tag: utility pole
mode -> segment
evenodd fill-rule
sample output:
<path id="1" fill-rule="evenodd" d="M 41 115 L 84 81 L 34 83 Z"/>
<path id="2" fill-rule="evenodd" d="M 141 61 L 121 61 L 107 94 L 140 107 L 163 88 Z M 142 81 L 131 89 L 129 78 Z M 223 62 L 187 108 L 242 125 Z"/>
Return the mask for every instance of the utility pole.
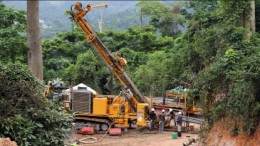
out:
<path id="1" fill-rule="evenodd" d="M 103 22 L 104 24 L 103 20 L 103 16 L 102 18 L 103 14 L 103 10 L 100 10 L 100 19 L 98 19 L 99 29 L 102 34 L 103 30 Z"/>

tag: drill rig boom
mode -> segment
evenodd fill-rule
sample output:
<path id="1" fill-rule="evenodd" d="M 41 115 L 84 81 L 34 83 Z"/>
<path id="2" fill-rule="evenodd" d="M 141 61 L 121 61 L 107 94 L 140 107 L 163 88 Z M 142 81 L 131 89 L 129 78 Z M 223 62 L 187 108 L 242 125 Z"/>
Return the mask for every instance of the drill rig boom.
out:
<path id="1" fill-rule="evenodd" d="M 113 56 L 112 54 L 104 45 L 93 30 L 87 21 L 84 17 L 88 12 L 94 8 L 108 6 L 105 4 L 97 5 L 93 6 L 89 4 L 84 8 L 80 2 L 77 2 L 71 9 L 71 14 L 73 18 L 73 19 L 85 34 L 86 36 L 87 41 L 92 45 L 95 51 L 103 61 L 104 63 L 105 61 L 106 66 L 110 71 L 119 81 L 120 85 L 121 85 L 125 88 L 129 88 L 133 95 L 133 98 L 129 98 L 127 99 L 132 109 L 136 112 L 137 112 L 137 104 L 140 103 L 149 103 L 147 99 L 142 95 L 135 85 L 128 76 L 125 71 L 123 67 L 126 65 L 126 61 L 122 56 L 118 55 Z M 150 112 L 150 109 L 148 105 L 148 109 Z"/>

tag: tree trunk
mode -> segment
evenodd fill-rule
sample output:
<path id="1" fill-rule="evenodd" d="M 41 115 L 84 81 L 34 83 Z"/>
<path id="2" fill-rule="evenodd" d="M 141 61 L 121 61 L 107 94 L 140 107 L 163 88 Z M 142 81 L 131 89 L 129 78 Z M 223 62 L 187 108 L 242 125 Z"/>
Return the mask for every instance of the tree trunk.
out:
<path id="1" fill-rule="evenodd" d="M 255 0 L 251 0 L 250 3 L 250 11 L 248 15 L 249 16 L 243 16 L 245 17 L 244 19 L 245 23 L 244 21 L 246 33 L 246 37 L 249 38 L 251 37 L 253 33 L 255 33 L 256 28 L 255 13 Z"/>
<path id="2" fill-rule="evenodd" d="M 260 0 L 256 0 L 255 3 L 255 15 L 256 19 L 255 17 L 256 21 L 256 25 L 255 23 L 256 27 L 256 32 L 260 33 Z"/>
<path id="3" fill-rule="evenodd" d="M 42 54 L 41 37 L 39 23 L 39 1 L 37 0 L 28 0 L 27 3 L 27 35 L 28 49 L 29 47 L 28 54 L 28 62 L 29 68 L 33 74 L 35 78 L 40 79 L 38 80 L 43 80 L 43 69 Z"/>
<path id="4" fill-rule="evenodd" d="M 140 11 L 141 12 L 140 17 L 140 24 L 142 28 L 143 26 L 143 18 L 142 7 Z"/>

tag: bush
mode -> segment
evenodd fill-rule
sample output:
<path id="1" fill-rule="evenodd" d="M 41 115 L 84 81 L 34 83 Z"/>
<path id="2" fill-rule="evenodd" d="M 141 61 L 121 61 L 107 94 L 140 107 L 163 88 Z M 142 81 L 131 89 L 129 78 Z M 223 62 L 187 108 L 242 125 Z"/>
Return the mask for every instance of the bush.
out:
<path id="1" fill-rule="evenodd" d="M 48 145 L 64 145 L 63 141 L 71 125 L 72 119 L 69 114 L 68 114 L 59 107 L 55 106 L 54 104 L 43 96 L 43 90 L 39 82 L 35 80 L 31 73 L 27 69 L 27 67 L 20 64 L 12 64 L 4 65 L 0 63 L 0 106 L 0 131 L 3 133 L 0 133 L 0 137 L 9 137 L 13 140 L 17 142 L 17 144 L 22 146 L 39 145 L 43 146 Z"/>
<path id="2" fill-rule="evenodd" d="M 238 130 L 238 126 L 239 125 L 235 124 L 232 126 L 231 133 L 233 135 L 238 135 L 239 129 Z"/>

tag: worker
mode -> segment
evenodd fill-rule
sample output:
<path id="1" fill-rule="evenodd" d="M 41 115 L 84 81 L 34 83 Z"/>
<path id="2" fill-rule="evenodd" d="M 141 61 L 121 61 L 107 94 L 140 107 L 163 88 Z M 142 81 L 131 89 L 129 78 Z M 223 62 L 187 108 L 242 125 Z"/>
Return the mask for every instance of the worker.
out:
<path id="1" fill-rule="evenodd" d="M 156 117 L 155 109 L 153 107 L 151 110 L 152 112 L 150 114 L 150 122 L 151 126 L 150 130 L 154 130 L 155 123 Z"/>
<path id="2" fill-rule="evenodd" d="M 174 122 L 174 126 L 176 126 L 175 117 L 175 116 L 174 112 L 172 108 L 170 108 L 169 111 L 168 117 L 169 115 L 170 117 L 169 123 L 171 123 L 172 119 Z"/>
<path id="3" fill-rule="evenodd" d="M 178 136 L 181 137 L 181 133 L 182 121 L 182 113 L 180 112 L 178 112 L 177 120 L 177 124 Z"/>
<path id="4" fill-rule="evenodd" d="M 127 91 L 130 97 L 133 97 L 133 94 L 130 89 L 127 89 Z"/>
<path id="5" fill-rule="evenodd" d="M 165 111 L 164 108 L 159 116 L 159 121 L 160 119 L 159 124 L 159 133 L 163 133 L 165 120 Z"/>

